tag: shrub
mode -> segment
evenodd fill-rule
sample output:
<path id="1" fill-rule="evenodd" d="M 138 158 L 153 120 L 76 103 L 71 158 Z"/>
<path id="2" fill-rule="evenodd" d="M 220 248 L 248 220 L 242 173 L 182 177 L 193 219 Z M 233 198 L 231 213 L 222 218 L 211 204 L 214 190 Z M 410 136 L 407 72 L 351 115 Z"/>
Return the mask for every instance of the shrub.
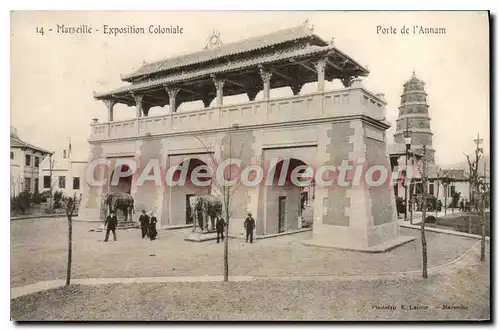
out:
<path id="1" fill-rule="evenodd" d="M 39 204 L 43 202 L 46 202 L 47 200 L 46 198 L 42 196 L 43 195 L 38 192 L 36 192 L 31 195 L 31 202 L 35 204 Z"/>
<path id="2" fill-rule="evenodd" d="M 29 192 L 21 192 L 18 196 L 11 198 L 11 211 L 15 213 L 20 213 L 24 214 L 29 210 L 31 205 L 30 204 L 31 196 Z"/>
<path id="3" fill-rule="evenodd" d="M 427 216 L 425 220 L 425 223 L 434 223 L 436 222 L 436 218 L 434 216 L 430 215 L 431 216 Z"/>
<path id="4" fill-rule="evenodd" d="M 60 208 L 62 207 L 63 193 L 62 191 L 57 191 L 53 194 L 54 204 L 54 208 Z"/>

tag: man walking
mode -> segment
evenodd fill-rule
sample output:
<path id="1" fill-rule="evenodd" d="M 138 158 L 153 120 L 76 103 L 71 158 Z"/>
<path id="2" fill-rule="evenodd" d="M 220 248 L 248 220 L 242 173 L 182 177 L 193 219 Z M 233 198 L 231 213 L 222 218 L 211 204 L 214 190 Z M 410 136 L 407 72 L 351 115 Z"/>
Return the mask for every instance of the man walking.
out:
<path id="1" fill-rule="evenodd" d="M 113 234 L 114 241 L 117 241 L 116 230 L 117 223 L 117 219 L 116 215 L 112 212 L 111 214 L 107 216 L 105 221 L 106 233 L 104 242 L 107 242 L 109 238 L 110 230 Z"/>
<path id="2" fill-rule="evenodd" d="M 244 226 L 246 230 L 246 241 L 247 243 L 250 237 L 250 243 L 253 243 L 253 232 L 255 228 L 255 221 L 253 218 L 251 213 L 248 213 L 248 217 L 245 219 Z"/>
<path id="3" fill-rule="evenodd" d="M 157 231 L 156 229 L 157 219 L 154 215 L 152 211 L 149 214 L 150 219 L 149 220 L 149 236 L 151 241 L 155 240 L 156 239 Z"/>
<path id="4" fill-rule="evenodd" d="M 217 239 L 217 243 L 219 243 L 219 240 L 224 241 L 225 237 L 224 236 L 224 232 L 226 224 L 224 219 L 222 217 L 218 217 L 216 223 Z"/>
<path id="5" fill-rule="evenodd" d="M 142 238 L 146 238 L 144 237 L 148 236 L 149 218 L 145 210 L 142 210 L 142 214 L 140 215 L 139 219 L 141 226 L 141 228 Z"/>

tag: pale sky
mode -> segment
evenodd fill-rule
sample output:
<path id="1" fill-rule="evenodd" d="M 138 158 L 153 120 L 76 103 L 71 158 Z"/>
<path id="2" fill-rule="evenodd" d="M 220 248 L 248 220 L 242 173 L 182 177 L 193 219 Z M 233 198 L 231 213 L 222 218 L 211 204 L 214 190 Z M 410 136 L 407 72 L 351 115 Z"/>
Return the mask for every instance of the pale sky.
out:
<path id="1" fill-rule="evenodd" d="M 302 12 L 155 12 L 13 12 L 11 19 L 11 124 L 17 128 L 22 139 L 46 149 L 59 151 L 66 147 L 70 136 L 75 157 L 87 160 L 89 148 L 88 142 L 91 118 L 96 117 L 102 122 L 107 121 L 107 111 L 104 102 L 93 100 L 93 91 L 103 92 L 124 85 L 120 80 L 120 74 L 127 74 L 140 67 L 143 61 L 151 62 L 182 53 L 197 51 L 204 47 L 208 37 L 214 29 L 219 31 L 223 42 L 226 43 L 298 25 L 307 18 L 317 34 L 327 41 L 333 38 L 337 47 L 370 70 L 370 75 L 362 80 L 366 88 L 375 93 L 384 93 L 387 100 L 387 119 L 394 124 L 388 132 L 388 143 L 392 141 L 403 85 L 415 70 L 417 77 L 426 82 L 433 140 L 433 146 L 436 150 L 436 164 L 447 165 L 465 161 L 462 152 L 471 152 L 474 147 L 473 140 L 478 132 L 483 136 L 485 152 L 489 155 L 489 51 L 488 18 L 486 12 L 330 12 L 324 11 Z M 181 35 L 141 35 L 111 36 L 102 34 L 104 24 L 117 27 L 132 25 L 148 29 L 149 25 L 181 26 L 185 33 Z M 86 24 L 100 31 L 89 35 L 64 35 L 55 33 L 56 24 L 71 26 Z M 446 29 L 446 35 L 400 35 L 401 27 L 415 25 Z M 135 117 L 135 108 L 119 105 L 115 107 L 115 120 Z M 397 35 L 377 35 L 377 25 L 396 28 Z M 223 103 L 234 103 L 246 100 L 246 96 L 226 98 Z M 291 94 L 291 90 L 271 91 L 271 97 Z M 201 102 L 194 105 L 182 105 L 179 110 L 201 107 Z M 168 110 L 158 108 L 151 110 L 150 115 L 158 115 Z M 36 26 L 44 27 L 45 35 L 36 35 Z M 301 92 L 314 91 L 315 85 L 310 83 Z M 328 89 L 342 86 L 337 83 L 327 84 Z"/>

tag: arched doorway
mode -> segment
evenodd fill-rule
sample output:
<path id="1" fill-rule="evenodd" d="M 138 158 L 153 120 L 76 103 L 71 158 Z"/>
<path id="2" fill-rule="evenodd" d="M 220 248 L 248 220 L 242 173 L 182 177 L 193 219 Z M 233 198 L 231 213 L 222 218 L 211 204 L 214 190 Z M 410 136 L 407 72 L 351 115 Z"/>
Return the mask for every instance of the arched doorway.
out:
<path id="1" fill-rule="evenodd" d="M 120 167 L 120 171 L 123 173 L 129 171 L 129 166 L 127 165 L 120 165 L 116 167 L 115 167 L 111 174 L 110 178 L 109 179 L 109 192 L 112 193 L 116 193 L 120 192 L 127 193 L 131 193 L 133 175 L 128 176 L 119 178 L 117 183 L 114 182 L 113 178 L 116 170 Z"/>
<path id="2" fill-rule="evenodd" d="M 286 232 L 296 230 L 302 228 L 302 217 L 309 195 L 308 191 L 305 186 L 297 185 L 292 181 L 292 174 L 294 171 L 298 174 L 304 174 L 307 164 L 300 159 L 292 158 L 280 160 L 276 165 L 273 172 L 272 185 L 266 188 L 265 200 L 266 210 L 265 214 L 266 224 L 266 234 L 270 234 Z M 300 166 L 300 170 L 294 170 Z"/>
<path id="3" fill-rule="evenodd" d="M 177 182 L 180 180 L 183 169 L 187 167 L 186 176 L 185 181 L 181 181 L 179 185 L 169 187 L 170 202 L 169 205 L 170 225 L 192 224 L 193 222 L 191 207 L 189 201 L 192 196 L 197 196 L 206 195 L 211 193 L 211 187 L 210 183 L 211 178 L 208 170 L 202 168 L 202 169 L 196 172 L 199 174 L 198 183 L 192 181 L 192 175 L 195 169 L 201 166 L 207 166 L 207 163 L 201 159 L 196 157 L 188 158 L 178 163 L 178 169 L 172 173 L 172 181 Z"/>

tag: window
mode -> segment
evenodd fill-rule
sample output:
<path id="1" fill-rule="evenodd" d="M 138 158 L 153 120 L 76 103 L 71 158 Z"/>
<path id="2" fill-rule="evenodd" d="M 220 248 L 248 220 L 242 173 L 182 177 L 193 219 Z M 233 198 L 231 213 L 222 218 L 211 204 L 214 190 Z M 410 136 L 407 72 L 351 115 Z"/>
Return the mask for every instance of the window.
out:
<path id="1" fill-rule="evenodd" d="M 73 177 L 73 189 L 78 190 L 80 189 L 80 178 L 78 177 Z"/>
<path id="2" fill-rule="evenodd" d="M 39 191 L 39 178 L 35 178 L 34 185 L 34 192 L 38 193 Z"/>
<path id="3" fill-rule="evenodd" d="M 50 176 L 46 175 L 45 174 L 43 182 L 43 187 L 45 188 L 49 188 L 49 190 L 51 186 L 50 183 Z"/>
<path id="4" fill-rule="evenodd" d="M 452 185 L 450 187 L 450 198 L 451 196 L 452 198 L 455 193 L 455 187 L 456 186 Z"/>
<path id="5" fill-rule="evenodd" d="M 39 167 L 39 157 L 35 156 L 34 160 L 35 166 L 35 167 Z"/>
<path id="6" fill-rule="evenodd" d="M 26 177 L 24 182 L 25 186 L 25 188 L 24 186 L 26 192 L 30 192 L 31 190 L 31 178 L 28 178 Z"/>
<path id="7" fill-rule="evenodd" d="M 434 195 L 434 185 L 435 184 L 431 183 L 429 185 L 429 193 L 430 195 Z"/>
<path id="8" fill-rule="evenodd" d="M 14 152 L 12 151 L 10 151 L 10 159 L 13 160 L 14 158 Z"/>
<path id="9" fill-rule="evenodd" d="M 65 176 L 59 176 L 59 188 L 65 188 Z"/>
<path id="10" fill-rule="evenodd" d="M 31 164 L 31 155 L 25 155 L 25 164 L 26 166 L 30 166 Z"/>

